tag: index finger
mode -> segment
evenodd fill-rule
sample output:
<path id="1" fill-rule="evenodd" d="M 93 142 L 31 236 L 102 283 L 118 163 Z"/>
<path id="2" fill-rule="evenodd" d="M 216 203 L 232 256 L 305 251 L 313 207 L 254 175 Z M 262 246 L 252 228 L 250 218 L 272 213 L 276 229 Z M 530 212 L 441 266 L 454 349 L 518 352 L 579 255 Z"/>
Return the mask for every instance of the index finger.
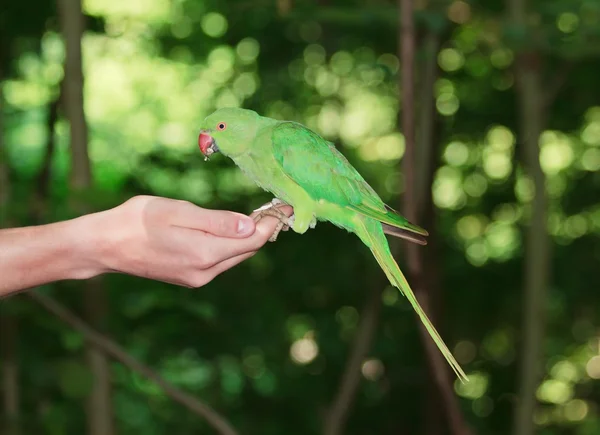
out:
<path id="1" fill-rule="evenodd" d="M 233 257 L 244 254 L 256 251 L 266 244 L 280 221 L 276 218 L 267 215 L 256 224 L 256 230 L 253 235 L 246 238 L 233 238 L 221 237 L 210 234 L 203 234 L 200 240 L 196 231 L 188 228 L 180 228 L 186 233 L 184 238 L 190 245 L 190 249 L 197 249 L 199 245 L 208 252 L 210 257 L 210 264 L 214 265 Z M 291 207 L 281 208 L 287 216 L 291 215 Z"/>

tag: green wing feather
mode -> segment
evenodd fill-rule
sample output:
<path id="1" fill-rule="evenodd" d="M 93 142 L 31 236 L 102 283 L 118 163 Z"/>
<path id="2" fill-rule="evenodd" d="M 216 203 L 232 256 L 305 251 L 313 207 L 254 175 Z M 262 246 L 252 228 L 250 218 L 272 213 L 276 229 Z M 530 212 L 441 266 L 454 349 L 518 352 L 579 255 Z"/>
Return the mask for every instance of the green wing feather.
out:
<path id="1" fill-rule="evenodd" d="M 323 200 L 352 209 L 356 212 L 377 220 L 390 227 L 386 232 L 415 241 L 422 244 L 427 243 L 423 237 L 428 235 L 427 231 L 412 223 L 384 203 L 378 195 L 332 143 L 326 141 L 318 135 L 300 124 L 293 122 L 282 122 L 273 128 L 272 139 L 273 153 L 284 172 L 307 192 L 315 200 Z M 411 237 L 406 232 L 416 234 Z M 402 231 L 394 231 L 393 228 L 397 228 Z"/>
<path id="2" fill-rule="evenodd" d="M 289 122 L 283 122 L 274 127 L 272 137 L 272 145 L 275 158 L 286 175 L 300 186 L 315 200 L 324 200 L 343 207 L 347 207 L 371 219 L 364 219 L 361 225 L 357 225 L 355 232 L 371 250 L 390 281 L 395 286 L 403 293 L 413 307 L 436 344 L 452 368 L 461 380 L 467 380 L 466 375 L 445 344 L 421 307 L 409 285 L 390 252 L 384 232 L 406 238 L 421 243 L 427 232 L 421 228 L 410 223 L 403 217 L 386 205 L 362 177 L 333 145 L 300 124 Z M 401 232 L 413 232 L 410 236 Z M 377 226 L 377 220 L 383 224 Z"/>

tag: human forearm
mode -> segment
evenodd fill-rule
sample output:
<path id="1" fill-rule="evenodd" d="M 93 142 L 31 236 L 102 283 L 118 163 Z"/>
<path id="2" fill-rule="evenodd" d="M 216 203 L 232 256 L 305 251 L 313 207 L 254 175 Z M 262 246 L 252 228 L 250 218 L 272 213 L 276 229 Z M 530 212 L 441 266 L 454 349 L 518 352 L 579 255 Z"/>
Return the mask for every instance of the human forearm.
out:
<path id="1" fill-rule="evenodd" d="M 89 243 L 86 225 L 86 217 L 46 225 L 0 230 L 0 297 L 12 292 L 55 281 L 69 279 L 82 279 L 91 277 L 100 272 L 100 268 L 88 253 Z"/>
<path id="2" fill-rule="evenodd" d="M 203 209 L 187 202 L 157 197 L 138 196 L 115 208 L 67 221 L 41 226 L 0 230 L 0 297 L 16 291 L 55 281 L 70 279 L 84 279 L 108 272 L 123 273 L 190 287 L 200 287 L 211 281 L 214 277 L 250 257 L 267 242 L 279 221 L 268 216 L 257 224 L 247 216 L 227 211 Z M 293 211 L 288 207 L 287 214 Z"/>

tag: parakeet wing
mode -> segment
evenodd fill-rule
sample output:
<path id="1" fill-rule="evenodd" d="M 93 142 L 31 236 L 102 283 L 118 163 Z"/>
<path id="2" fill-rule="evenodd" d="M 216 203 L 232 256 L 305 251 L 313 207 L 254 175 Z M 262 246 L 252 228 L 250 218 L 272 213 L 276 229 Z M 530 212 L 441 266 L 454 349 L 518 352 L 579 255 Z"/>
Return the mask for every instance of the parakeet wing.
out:
<path id="1" fill-rule="evenodd" d="M 424 236 L 428 234 L 425 230 L 409 222 L 385 204 L 377 194 L 332 143 L 326 141 L 315 133 L 300 124 L 293 122 L 283 122 L 273 127 L 272 138 L 272 145 L 275 158 L 286 175 L 304 189 L 311 197 L 317 201 L 321 199 L 353 210 L 388 225 L 410 231 Z"/>

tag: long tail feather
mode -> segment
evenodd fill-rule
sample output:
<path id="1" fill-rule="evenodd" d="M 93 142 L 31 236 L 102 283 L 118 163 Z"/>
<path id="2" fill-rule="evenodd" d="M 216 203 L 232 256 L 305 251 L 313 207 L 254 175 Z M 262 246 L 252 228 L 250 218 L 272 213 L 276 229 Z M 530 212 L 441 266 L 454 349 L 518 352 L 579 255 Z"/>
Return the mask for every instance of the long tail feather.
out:
<path id="1" fill-rule="evenodd" d="M 421 235 L 405 229 L 394 226 L 389 225 L 385 223 L 381 223 L 384 233 L 407 240 L 421 245 L 427 245 L 427 239 Z"/>
<path id="2" fill-rule="evenodd" d="M 458 363 L 429 319 L 417 300 L 406 279 L 393 257 L 390 250 L 382 228 L 380 224 L 374 225 L 370 225 L 366 221 L 356 233 L 366 245 L 370 248 L 378 263 L 385 273 L 392 285 L 398 288 L 408 300 L 420 318 L 431 337 L 459 379 L 464 382 L 468 381 L 468 377 Z"/>
<path id="3" fill-rule="evenodd" d="M 426 240 L 425 237 L 429 235 L 426 230 L 410 222 L 396 211 L 387 205 L 385 206 L 386 212 L 364 205 L 366 204 L 356 204 L 347 207 L 358 213 L 376 220 L 385 225 L 385 228 L 390 230 L 389 234 L 401 237 L 398 233 L 393 233 L 392 230 L 396 228 L 402 231 L 403 234 L 408 234 L 412 233 L 422 237 L 414 237 L 418 240 L 407 239 L 422 244 L 426 244 Z"/>

